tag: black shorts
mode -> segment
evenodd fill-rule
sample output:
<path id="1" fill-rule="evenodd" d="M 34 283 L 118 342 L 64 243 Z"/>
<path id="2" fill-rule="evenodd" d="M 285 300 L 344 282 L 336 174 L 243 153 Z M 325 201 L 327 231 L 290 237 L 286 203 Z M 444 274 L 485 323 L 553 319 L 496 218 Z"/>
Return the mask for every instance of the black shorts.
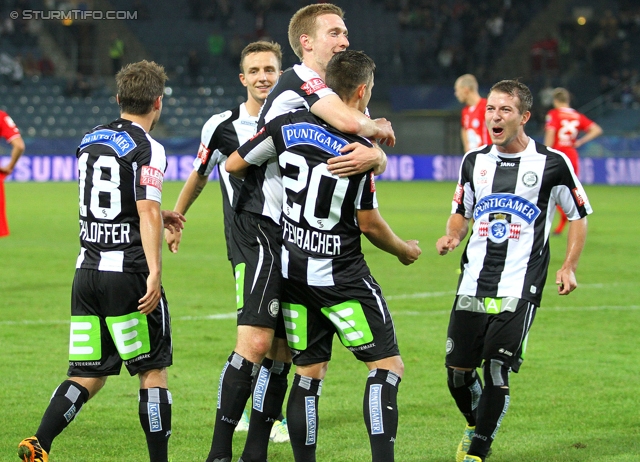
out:
<path id="1" fill-rule="evenodd" d="M 233 215 L 230 240 L 231 251 L 236 283 L 237 325 L 259 326 L 274 329 L 276 337 L 286 338 L 280 307 L 282 287 L 281 255 L 282 239 L 282 231 L 280 226 L 276 224 L 270 219 L 246 212 L 240 212 Z"/>
<path id="2" fill-rule="evenodd" d="M 370 274 L 369 276 L 349 284 L 326 287 L 313 287 L 297 282 L 284 279 L 283 312 L 286 325 L 288 342 L 293 354 L 293 364 L 298 365 L 316 364 L 331 360 L 333 337 L 336 332 L 344 346 L 353 353 L 359 361 L 369 362 L 400 355 L 394 325 L 380 287 Z"/>
<path id="3" fill-rule="evenodd" d="M 68 375 L 79 377 L 99 377 L 119 374 L 123 361 L 131 375 L 155 369 L 161 369 L 172 365 L 172 343 L 169 311 L 164 291 L 157 308 L 146 316 L 138 311 L 139 300 L 146 292 L 147 273 L 124 273 L 82 269 L 77 269 L 75 275 L 72 288 L 69 363 Z"/>
<path id="4" fill-rule="evenodd" d="M 483 360 L 498 359 L 516 373 L 524 359 L 528 334 L 536 313 L 537 306 L 525 300 L 514 298 L 495 299 L 458 295 L 455 299 L 449 322 L 446 347 L 446 365 L 463 368 L 475 368 L 480 366 Z"/>

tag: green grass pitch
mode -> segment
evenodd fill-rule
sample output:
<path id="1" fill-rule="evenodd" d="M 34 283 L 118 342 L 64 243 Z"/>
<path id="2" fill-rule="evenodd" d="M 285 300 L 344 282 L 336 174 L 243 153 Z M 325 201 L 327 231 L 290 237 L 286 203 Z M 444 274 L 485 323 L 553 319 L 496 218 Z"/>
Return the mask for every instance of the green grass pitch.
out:
<path id="1" fill-rule="evenodd" d="M 565 253 L 566 237 L 551 237 L 552 260 L 542 305 L 531 331 L 526 359 L 520 373 L 511 376 L 512 403 L 497 437 L 490 462 L 600 461 L 605 462 L 640 461 L 640 378 L 638 278 L 640 204 L 638 188 L 591 186 L 586 189 L 595 212 L 589 219 L 589 235 L 577 274 L 579 288 L 568 297 L 558 297 L 553 279 Z M 14 461 L 17 442 L 34 433 L 53 390 L 66 377 L 70 289 L 78 250 L 77 187 L 74 183 L 8 183 L 6 187 L 11 236 L 0 240 L 1 265 L 0 370 L 0 461 Z M 406 370 L 399 392 L 400 419 L 395 459 L 401 462 L 451 462 L 465 423 L 448 393 L 443 362 L 448 314 L 453 297 L 461 249 L 443 258 L 436 254 L 435 242 L 443 233 L 455 185 L 429 182 L 400 183 L 378 182 L 379 210 L 401 238 L 419 239 L 423 252 L 421 259 L 409 268 L 365 242 L 364 252 L 373 274 L 382 285 L 394 318 Z M 220 369 L 235 343 L 234 284 L 224 246 L 219 185 L 212 182 L 189 212 L 183 243 L 177 256 L 165 250 L 163 280 L 172 313 L 175 355 L 168 380 L 174 399 L 170 458 L 175 462 L 204 461 L 210 444 Z M 109 379 L 106 386 L 54 443 L 50 462 L 148 461 L 143 434 L 137 418 L 137 379 L 124 374 Z M 367 369 L 337 343 L 321 397 L 318 460 L 344 462 L 369 460 L 368 440 L 362 417 L 362 396 Z M 269 461 L 293 461 L 289 444 L 270 445 Z M 166 183 L 163 208 L 172 208 L 182 183 Z M 234 461 L 240 456 L 246 434 L 238 434 L 234 443 Z"/>

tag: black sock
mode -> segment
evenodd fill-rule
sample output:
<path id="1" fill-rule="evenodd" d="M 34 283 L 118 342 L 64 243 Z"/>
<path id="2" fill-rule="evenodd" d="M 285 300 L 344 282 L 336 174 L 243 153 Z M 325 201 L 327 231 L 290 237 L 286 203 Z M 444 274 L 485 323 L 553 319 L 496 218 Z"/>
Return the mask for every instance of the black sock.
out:
<path id="1" fill-rule="evenodd" d="M 469 371 L 458 370 L 447 368 L 448 376 L 448 385 L 450 392 L 456 403 L 459 409 L 466 419 L 470 427 L 476 426 L 477 409 L 482 393 L 482 383 L 479 376 L 475 370 Z"/>
<path id="2" fill-rule="evenodd" d="M 484 459 L 488 453 L 490 448 L 509 406 L 510 401 L 509 378 L 510 369 L 500 360 L 492 359 L 483 364 L 485 383 L 486 384 L 478 407 L 477 416 L 477 423 L 474 436 L 468 452 L 468 454 L 478 456 Z"/>
<path id="3" fill-rule="evenodd" d="M 262 367 L 253 382 L 253 398 L 249 429 L 242 457 L 243 462 L 267 462 L 267 450 L 271 431 L 274 421 L 281 415 L 282 407 L 288 385 L 287 376 L 291 368 L 291 364 L 265 358 L 262 363 Z"/>
<path id="4" fill-rule="evenodd" d="M 75 417 L 82 407 L 89 400 L 89 391 L 84 387 L 76 382 L 70 380 L 66 380 L 60 384 L 54 393 L 44 414 L 39 427 L 35 435 L 38 439 L 43 449 L 48 453 L 50 451 L 53 440 L 62 432 Z"/>
<path id="5" fill-rule="evenodd" d="M 394 449 L 398 424 L 397 396 L 400 377 L 393 372 L 383 369 L 370 370 L 366 385 L 363 403 L 363 414 L 369 436 L 372 454 L 372 462 L 394 462 Z"/>
<path id="6" fill-rule="evenodd" d="M 233 435 L 251 393 L 251 386 L 253 378 L 258 372 L 259 365 L 248 361 L 234 351 L 229 357 L 220 376 L 216 417 L 212 442 L 207 462 L 213 462 L 216 458 L 223 459 L 232 456 L 232 445 Z"/>
<path id="7" fill-rule="evenodd" d="M 318 403 L 322 387 L 322 380 L 305 377 L 295 374 L 290 393 L 287 406 L 287 420 L 291 444 L 293 451 L 295 462 L 316 462 L 317 435 L 319 422 L 318 411 Z"/>
<path id="8" fill-rule="evenodd" d="M 168 462 L 168 441 L 171 434 L 171 407 L 172 399 L 171 394 L 166 388 L 139 389 L 139 417 L 141 425 L 145 433 L 150 459 L 151 462 Z"/>

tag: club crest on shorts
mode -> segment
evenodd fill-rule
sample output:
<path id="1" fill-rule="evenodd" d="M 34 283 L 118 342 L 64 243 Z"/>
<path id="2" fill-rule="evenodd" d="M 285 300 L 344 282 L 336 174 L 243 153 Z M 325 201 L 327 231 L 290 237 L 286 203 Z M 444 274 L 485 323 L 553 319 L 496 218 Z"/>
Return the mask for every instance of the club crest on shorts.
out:
<path id="1" fill-rule="evenodd" d="M 273 317 L 276 318 L 280 309 L 280 303 L 278 299 L 274 299 L 269 302 L 268 307 L 269 314 Z"/>
<path id="2" fill-rule="evenodd" d="M 446 342 L 446 354 L 450 354 L 453 351 L 454 347 L 454 341 L 449 337 Z"/>

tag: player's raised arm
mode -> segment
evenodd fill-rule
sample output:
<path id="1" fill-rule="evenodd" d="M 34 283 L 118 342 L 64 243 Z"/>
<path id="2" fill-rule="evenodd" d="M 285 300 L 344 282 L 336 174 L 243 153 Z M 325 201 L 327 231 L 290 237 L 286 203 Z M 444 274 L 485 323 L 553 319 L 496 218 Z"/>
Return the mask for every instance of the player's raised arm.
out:
<path id="1" fill-rule="evenodd" d="M 405 241 L 396 235 L 388 224 L 380 214 L 377 208 L 366 210 L 357 210 L 357 216 L 358 224 L 362 232 L 372 244 L 384 251 L 396 256 L 403 265 L 409 265 L 416 261 L 421 253 L 417 240 L 411 240 Z"/>

